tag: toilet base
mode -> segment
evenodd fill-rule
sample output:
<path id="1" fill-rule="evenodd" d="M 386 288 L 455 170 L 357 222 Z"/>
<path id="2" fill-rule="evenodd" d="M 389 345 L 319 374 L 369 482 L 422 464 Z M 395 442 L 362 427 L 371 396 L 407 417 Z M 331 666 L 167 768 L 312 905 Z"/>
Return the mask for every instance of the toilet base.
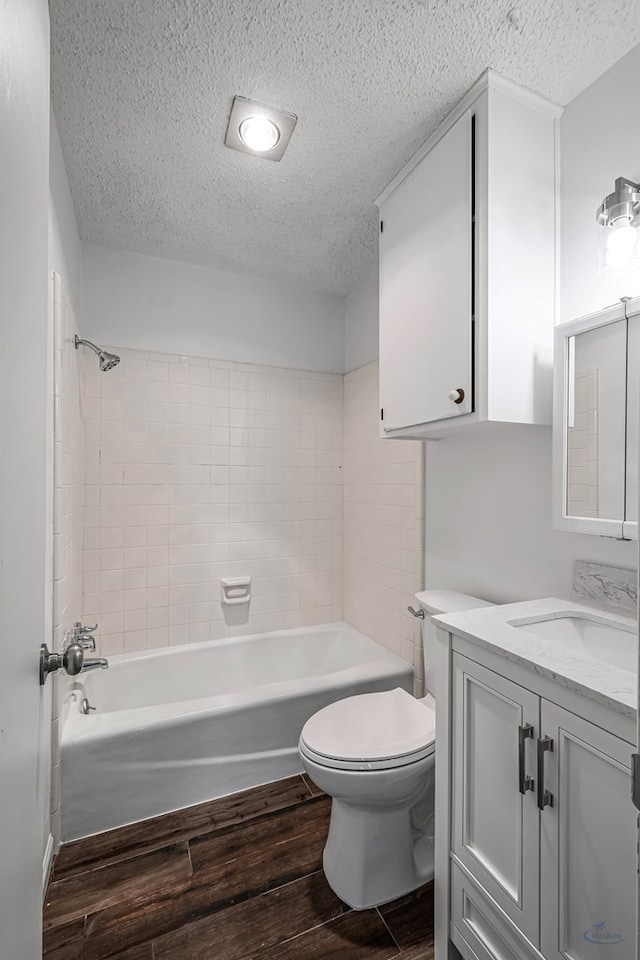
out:
<path id="1" fill-rule="evenodd" d="M 432 827 L 433 796 L 413 807 L 386 809 L 378 807 L 365 808 L 333 798 L 329 833 L 323 856 L 323 863 L 326 879 L 336 895 L 353 909 L 364 910 L 391 901 L 408 893 L 432 879 L 434 871 L 433 829 L 425 829 L 425 815 Z"/>

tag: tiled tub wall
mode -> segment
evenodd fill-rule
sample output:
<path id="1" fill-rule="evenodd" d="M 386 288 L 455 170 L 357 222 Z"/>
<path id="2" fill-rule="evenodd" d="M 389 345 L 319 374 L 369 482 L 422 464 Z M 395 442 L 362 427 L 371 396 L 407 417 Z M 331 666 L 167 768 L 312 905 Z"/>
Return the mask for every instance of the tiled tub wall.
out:
<path id="1" fill-rule="evenodd" d="M 379 438 L 378 364 L 373 363 L 346 376 L 344 388 L 345 419 L 344 532 L 344 620 L 414 665 L 416 681 L 416 693 L 420 695 L 423 683 L 423 668 L 420 623 L 408 613 L 407 606 L 415 603 L 413 593 L 423 589 L 424 544 L 423 503 L 423 445 L 414 441 L 390 441 Z"/>
<path id="2" fill-rule="evenodd" d="M 79 357 L 74 345 L 74 337 L 77 331 L 75 317 L 64 291 L 60 275 L 53 273 L 54 442 L 53 616 L 53 633 L 51 649 L 58 651 L 62 649 L 65 630 L 71 627 L 82 614 L 83 570 L 83 500 L 84 446 Z M 59 836 L 60 772 L 59 742 L 61 718 L 68 682 L 67 674 L 59 673 L 53 676 L 54 688 L 52 726 L 52 750 L 51 829 L 55 837 Z"/>
<path id="3" fill-rule="evenodd" d="M 599 371 L 597 367 L 575 371 L 574 410 L 574 424 L 569 426 L 568 465 L 567 512 L 569 516 L 586 517 L 596 517 L 600 516 L 599 505 L 599 475 L 600 471 L 599 454 Z"/>
<path id="4" fill-rule="evenodd" d="M 108 654 L 337 620 L 342 618 L 342 531 L 343 380 L 342 376 L 111 348 L 123 358 L 121 364 L 108 373 L 99 373 L 93 355 L 84 358 L 85 457 L 84 560 L 84 620 L 100 623 L 100 653 Z M 250 609 L 235 607 L 226 619 L 220 601 L 220 578 L 249 575 L 253 578 Z"/>

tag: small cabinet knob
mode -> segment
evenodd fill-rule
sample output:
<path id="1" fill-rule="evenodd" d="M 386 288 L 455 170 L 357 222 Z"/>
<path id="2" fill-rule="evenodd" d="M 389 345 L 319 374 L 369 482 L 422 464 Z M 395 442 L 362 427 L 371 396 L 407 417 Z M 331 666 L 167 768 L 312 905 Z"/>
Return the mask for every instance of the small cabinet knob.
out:
<path id="1" fill-rule="evenodd" d="M 457 388 L 448 393 L 448 398 L 455 403 L 459 404 L 463 402 L 465 397 L 465 392 L 463 388 Z"/>

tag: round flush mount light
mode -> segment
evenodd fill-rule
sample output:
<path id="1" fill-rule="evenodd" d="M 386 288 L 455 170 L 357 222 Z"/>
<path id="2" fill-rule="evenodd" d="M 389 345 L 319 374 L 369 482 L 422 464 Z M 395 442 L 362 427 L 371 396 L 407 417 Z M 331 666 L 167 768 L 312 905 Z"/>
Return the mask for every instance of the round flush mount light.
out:
<path id="1" fill-rule="evenodd" d="M 263 159 L 278 161 L 282 158 L 297 121 L 296 116 L 239 96 L 235 96 L 233 102 L 229 117 L 225 139 L 225 145 L 230 148 Z"/>
<path id="2" fill-rule="evenodd" d="M 242 141 L 249 149 L 259 153 L 271 150 L 276 146 L 280 138 L 280 132 L 278 126 L 266 116 L 260 115 L 248 117 L 241 122 L 238 129 L 239 136 Z"/>

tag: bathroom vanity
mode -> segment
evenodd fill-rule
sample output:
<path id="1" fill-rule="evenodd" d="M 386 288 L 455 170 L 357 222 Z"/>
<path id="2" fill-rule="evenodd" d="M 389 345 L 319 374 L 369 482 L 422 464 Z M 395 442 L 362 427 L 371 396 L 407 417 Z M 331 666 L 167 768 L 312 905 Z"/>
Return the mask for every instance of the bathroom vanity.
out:
<path id="1" fill-rule="evenodd" d="M 552 960 L 614 957 L 629 960 L 635 956 L 636 916 L 636 812 L 631 799 L 631 756 L 635 749 L 637 636 L 635 620 L 562 600 L 546 599 L 463 612 L 437 618 L 436 849 L 436 955 L 439 960 L 456 956 L 455 947 L 466 960 Z"/>

